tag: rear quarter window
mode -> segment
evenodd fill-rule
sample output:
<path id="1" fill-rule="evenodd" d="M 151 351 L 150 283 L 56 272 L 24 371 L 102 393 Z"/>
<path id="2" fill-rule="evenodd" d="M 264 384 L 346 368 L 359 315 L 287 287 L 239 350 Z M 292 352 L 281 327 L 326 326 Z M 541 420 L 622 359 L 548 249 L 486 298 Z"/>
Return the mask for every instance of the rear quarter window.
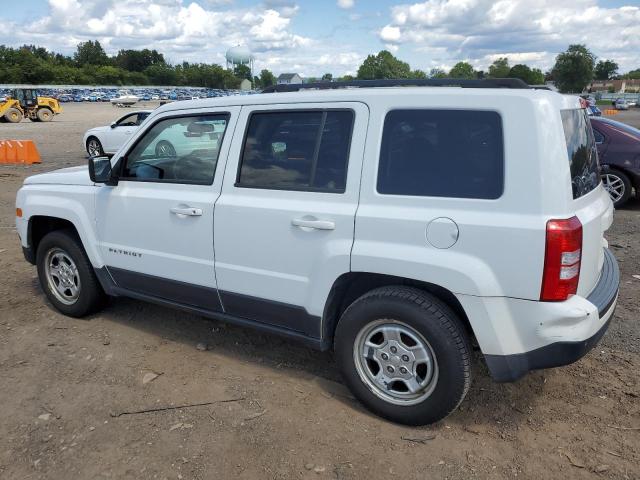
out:
<path id="1" fill-rule="evenodd" d="M 497 199 L 502 195 L 504 180 L 504 156 L 502 123 L 499 113 L 490 111 L 413 109 L 415 110 L 391 110 L 385 118 L 377 182 L 377 191 L 382 194 L 483 199 Z"/>
<path id="2" fill-rule="evenodd" d="M 561 110 L 562 120 L 566 143 L 571 176 L 573 198 L 577 199 L 595 189 L 600 184 L 600 178 L 597 149 L 594 134 L 585 109 L 581 109 Z"/>

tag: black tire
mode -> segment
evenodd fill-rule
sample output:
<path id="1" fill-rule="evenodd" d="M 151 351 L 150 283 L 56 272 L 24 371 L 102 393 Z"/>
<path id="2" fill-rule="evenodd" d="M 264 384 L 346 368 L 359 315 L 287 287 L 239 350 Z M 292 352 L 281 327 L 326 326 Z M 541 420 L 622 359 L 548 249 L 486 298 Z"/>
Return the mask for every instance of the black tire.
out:
<path id="1" fill-rule="evenodd" d="M 8 109 L 4 116 L 7 122 L 12 123 L 18 123 L 22 121 L 23 117 L 23 115 L 21 111 L 15 108 L 11 108 L 9 109 Z"/>
<path id="2" fill-rule="evenodd" d="M 623 172 L 614 168 L 609 168 L 609 171 L 602 173 L 602 179 L 606 189 L 608 184 L 613 185 L 622 185 L 623 192 L 616 192 L 608 191 L 611 197 L 615 208 L 621 207 L 627 203 L 632 193 L 632 183 L 628 176 Z"/>
<path id="3" fill-rule="evenodd" d="M 44 107 L 38 109 L 36 114 L 39 121 L 44 122 L 48 122 L 52 120 L 54 116 L 54 115 L 51 109 Z"/>
<path id="4" fill-rule="evenodd" d="M 391 421 L 409 425 L 424 425 L 436 422 L 444 418 L 457 408 L 464 398 L 469 388 L 471 380 L 470 354 L 471 349 L 462 324 L 454 312 L 444 303 L 429 293 L 416 288 L 401 286 L 391 286 L 375 289 L 365 294 L 350 305 L 343 314 L 336 329 L 334 346 L 337 360 L 346 384 L 357 398 L 374 413 Z M 434 357 L 438 372 L 426 398 L 414 400 L 420 402 L 409 405 L 394 404 L 375 393 L 376 387 L 368 384 L 356 365 L 354 351 L 360 332 L 381 321 L 408 326 L 426 340 Z"/>
<path id="5" fill-rule="evenodd" d="M 73 317 L 82 317 L 99 310 L 105 305 L 107 297 L 99 283 L 92 266 L 76 233 L 72 230 L 55 230 L 45 235 L 41 240 L 37 248 L 36 261 L 39 280 L 42 289 L 55 308 L 64 314 Z M 46 262 L 51 251 L 61 251 L 68 255 L 75 265 L 79 279 L 79 292 L 76 300 L 70 304 L 62 302 L 54 292 L 46 272 Z"/>
<path id="6" fill-rule="evenodd" d="M 89 156 L 91 157 L 104 156 L 104 151 L 101 143 L 98 138 L 92 136 L 87 139 L 86 146 L 86 150 Z"/>

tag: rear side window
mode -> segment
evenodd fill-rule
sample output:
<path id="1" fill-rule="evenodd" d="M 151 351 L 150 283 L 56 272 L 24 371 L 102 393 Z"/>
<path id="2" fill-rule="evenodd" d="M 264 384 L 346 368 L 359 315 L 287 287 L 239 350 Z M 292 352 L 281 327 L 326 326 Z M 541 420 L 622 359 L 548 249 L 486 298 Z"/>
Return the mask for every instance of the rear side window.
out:
<path id="1" fill-rule="evenodd" d="M 589 119 L 584 109 L 561 110 L 562 120 L 566 143 L 571 175 L 573 198 L 576 199 L 588 193 L 597 187 L 600 182 L 599 168 L 596 143 Z"/>
<path id="2" fill-rule="evenodd" d="M 442 110 L 394 110 L 387 114 L 384 125 L 377 183 L 377 192 L 384 194 L 485 199 L 496 199 L 502 195 L 504 180 L 504 155 L 502 122 L 498 113 L 487 111 Z"/>
<path id="3" fill-rule="evenodd" d="M 315 110 L 313 111 L 296 111 L 255 113 L 251 115 L 244 144 L 242 159 L 238 175 L 236 186 L 270 189 L 302 190 L 341 193 L 345 191 L 347 167 L 354 114 L 353 110 Z"/>

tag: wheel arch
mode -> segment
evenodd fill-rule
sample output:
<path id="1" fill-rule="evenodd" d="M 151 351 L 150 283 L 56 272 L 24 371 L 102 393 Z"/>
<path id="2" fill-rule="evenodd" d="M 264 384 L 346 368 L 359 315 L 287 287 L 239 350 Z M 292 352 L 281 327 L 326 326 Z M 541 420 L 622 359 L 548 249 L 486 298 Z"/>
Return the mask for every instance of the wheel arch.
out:
<path id="1" fill-rule="evenodd" d="M 470 339 L 475 343 L 475 336 L 469 318 L 457 297 L 448 289 L 436 284 L 398 276 L 366 272 L 348 272 L 336 279 L 329 293 L 325 306 L 322 319 L 322 332 L 323 344 L 329 349 L 333 344 L 334 334 L 339 320 L 342 314 L 351 303 L 361 296 L 370 291 L 380 287 L 398 285 L 411 286 L 430 293 L 448 305 L 458 316 L 463 324 Z"/>

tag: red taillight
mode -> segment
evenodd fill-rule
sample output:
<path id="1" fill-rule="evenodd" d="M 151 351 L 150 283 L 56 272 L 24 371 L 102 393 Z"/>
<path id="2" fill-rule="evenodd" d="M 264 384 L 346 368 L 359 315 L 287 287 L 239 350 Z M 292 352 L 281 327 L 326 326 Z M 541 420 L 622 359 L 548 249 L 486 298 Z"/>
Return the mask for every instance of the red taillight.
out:
<path id="1" fill-rule="evenodd" d="M 555 220 L 548 220 L 546 228 L 546 245 L 543 276 L 540 301 L 563 301 L 577 292 L 580 270 L 582 242 L 582 224 L 576 216 L 569 219 Z"/>

